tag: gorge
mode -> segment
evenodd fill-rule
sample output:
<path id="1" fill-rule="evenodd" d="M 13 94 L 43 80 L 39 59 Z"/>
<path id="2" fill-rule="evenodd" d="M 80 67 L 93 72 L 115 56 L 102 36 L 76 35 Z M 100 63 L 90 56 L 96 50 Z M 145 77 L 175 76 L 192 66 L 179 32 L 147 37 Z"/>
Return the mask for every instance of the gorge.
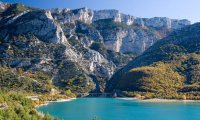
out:
<path id="1" fill-rule="evenodd" d="M 103 119 L 110 115 L 117 120 L 124 118 L 128 119 L 135 115 L 138 120 L 149 115 L 151 119 L 163 118 L 164 114 L 163 110 L 167 105 L 159 103 L 140 102 L 149 99 L 174 99 L 182 102 L 200 100 L 200 23 L 191 24 L 190 20 L 184 19 L 181 20 L 164 17 L 142 18 L 126 14 L 114 9 L 100 10 L 93 10 L 85 7 L 77 9 L 59 8 L 43 9 L 31 7 L 18 3 L 6 3 L 0 1 L 0 119 L 29 120 L 54 120 L 47 112 L 56 117 L 67 119 L 91 119 L 95 114 Z M 176 111 L 179 111 L 183 120 L 188 118 L 198 120 L 197 114 L 199 103 L 171 103 L 167 104 Z M 70 99 L 71 98 L 78 98 L 74 101 L 59 103 L 51 103 L 46 106 L 36 107 L 53 101 Z M 108 98 L 79 98 L 88 96 L 97 97 L 131 97 L 130 101 L 120 99 Z M 148 109 L 151 113 L 155 109 L 160 115 L 155 118 L 155 114 L 149 114 Z M 165 120 L 172 119 L 172 116 L 166 116 Z M 173 119 L 176 120 L 180 118 L 174 114 Z M 142 116 L 140 111 L 144 111 L 146 115 Z M 124 112 L 126 116 L 116 113 Z M 60 112 L 54 112 L 58 109 L 62 109 Z M 69 113 L 66 117 L 65 110 Z M 190 111 L 186 114 L 183 110 Z M 110 112 L 105 112 L 108 108 Z M 194 116 L 190 117 L 191 112 Z M 44 115 L 38 112 L 44 112 Z M 169 111 L 170 109 L 164 109 Z"/>
<path id="2" fill-rule="evenodd" d="M 165 17 L 161 18 L 157 17 L 153 18 L 140 18 L 124 14 L 117 10 L 101 10 L 97 11 L 86 8 L 82 8 L 73 10 L 67 9 L 58 9 L 42 10 L 25 6 L 21 4 L 15 4 L 3 3 L 1 2 L 0 32 L 1 44 L 0 48 L 1 50 L 1 65 L 7 65 L 13 68 L 21 68 L 27 71 L 33 72 L 38 71 L 49 75 L 54 85 L 61 87 L 61 88 L 66 87 L 75 92 L 104 92 L 106 82 L 110 79 L 113 73 L 128 63 L 132 59 L 143 52 L 157 41 L 170 34 L 172 31 L 177 30 L 185 26 L 190 25 L 190 21 L 186 20 L 178 20 L 166 18 Z"/>

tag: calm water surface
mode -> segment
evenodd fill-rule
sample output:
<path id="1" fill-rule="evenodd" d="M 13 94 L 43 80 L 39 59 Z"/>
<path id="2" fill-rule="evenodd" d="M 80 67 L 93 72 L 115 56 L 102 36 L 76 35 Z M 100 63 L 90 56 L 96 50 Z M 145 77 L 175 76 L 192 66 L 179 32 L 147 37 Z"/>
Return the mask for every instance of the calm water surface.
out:
<path id="1" fill-rule="evenodd" d="M 93 117 L 96 116 L 101 120 L 200 120 L 200 103 L 150 103 L 140 102 L 132 100 L 127 100 L 108 98 L 82 98 L 67 102 L 60 102 L 50 103 L 49 105 L 40 107 L 37 110 L 44 113 L 48 113 L 53 116 L 56 117 L 62 118 L 65 120 L 92 120 Z"/>

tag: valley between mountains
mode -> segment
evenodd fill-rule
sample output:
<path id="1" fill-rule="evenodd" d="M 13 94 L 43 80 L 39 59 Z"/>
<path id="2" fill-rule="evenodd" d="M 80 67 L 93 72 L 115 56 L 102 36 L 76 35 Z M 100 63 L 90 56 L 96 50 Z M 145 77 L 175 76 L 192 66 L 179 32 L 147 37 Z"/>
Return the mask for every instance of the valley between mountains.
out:
<path id="1" fill-rule="evenodd" d="M 200 100 L 200 23 L 191 24 L 187 19 L 180 20 L 172 19 L 165 17 L 141 18 L 121 13 L 119 10 L 92 10 L 88 8 L 83 8 L 71 10 L 66 8 L 62 9 L 57 8 L 45 10 L 29 7 L 22 4 L 13 4 L 0 2 L 0 93 L 3 97 L 0 98 L 0 108 L 11 106 L 16 107 L 18 103 L 28 108 L 24 110 L 35 115 L 38 120 L 40 116 L 36 114 L 31 102 L 24 103 L 19 101 L 24 101 L 24 96 L 38 95 L 40 101 L 33 104 L 36 105 L 41 104 L 45 101 L 55 100 L 61 98 L 67 98 L 76 97 L 80 93 L 115 93 L 122 96 L 136 97 L 142 99 L 156 98 L 179 99 L 185 99 Z M 15 93 L 24 94 L 22 95 L 16 95 Z M 12 104 L 11 105 L 11 101 L 16 101 Z"/>

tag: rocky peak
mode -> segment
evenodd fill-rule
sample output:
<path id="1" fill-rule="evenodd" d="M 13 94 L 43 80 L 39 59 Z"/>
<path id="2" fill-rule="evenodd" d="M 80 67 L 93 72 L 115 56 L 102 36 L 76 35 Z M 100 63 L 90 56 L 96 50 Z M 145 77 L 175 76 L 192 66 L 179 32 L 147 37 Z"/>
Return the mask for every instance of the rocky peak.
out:
<path id="1" fill-rule="evenodd" d="M 93 11 L 90 9 L 86 8 L 82 8 L 73 10 L 67 9 L 61 9 L 55 8 L 57 9 L 51 9 L 51 11 L 53 15 L 53 17 L 57 20 L 59 20 L 62 24 L 69 23 L 75 23 L 75 21 L 81 21 L 88 24 L 92 23 L 93 15 Z"/>
<path id="2" fill-rule="evenodd" d="M 93 15 L 93 11 L 87 8 L 83 8 L 78 11 L 79 19 L 79 20 L 84 22 L 85 23 L 92 23 Z"/>
<path id="3" fill-rule="evenodd" d="M 0 0 L 0 12 L 2 12 L 8 8 L 11 4 L 2 2 Z"/>
<path id="4" fill-rule="evenodd" d="M 122 21 L 122 22 L 128 25 L 132 25 L 134 22 L 136 18 L 136 17 L 130 15 L 122 14 L 121 13 Z"/>

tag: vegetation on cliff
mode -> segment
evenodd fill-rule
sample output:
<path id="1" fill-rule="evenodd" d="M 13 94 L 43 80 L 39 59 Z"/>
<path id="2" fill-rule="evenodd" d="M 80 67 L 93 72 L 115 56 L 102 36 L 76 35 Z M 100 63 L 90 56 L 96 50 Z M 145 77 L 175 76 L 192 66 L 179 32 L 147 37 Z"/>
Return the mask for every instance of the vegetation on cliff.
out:
<path id="1" fill-rule="evenodd" d="M 200 79 L 200 50 L 199 46 L 200 44 L 199 27 L 199 23 L 192 25 L 184 28 L 171 34 L 171 35 L 160 41 L 151 47 L 141 55 L 131 62 L 126 66 L 115 74 L 108 84 L 108 91 L 117 90 L 125 91 L 126 95 L 130 96 L 143 95 L 143 98 L 150 98 L 154 97 L 165 98 L 173 98 L 196 99 L 200 99 L 200 85 L 199 87 Z M 190 34 L 193 33 L 194 35 Z"/>

